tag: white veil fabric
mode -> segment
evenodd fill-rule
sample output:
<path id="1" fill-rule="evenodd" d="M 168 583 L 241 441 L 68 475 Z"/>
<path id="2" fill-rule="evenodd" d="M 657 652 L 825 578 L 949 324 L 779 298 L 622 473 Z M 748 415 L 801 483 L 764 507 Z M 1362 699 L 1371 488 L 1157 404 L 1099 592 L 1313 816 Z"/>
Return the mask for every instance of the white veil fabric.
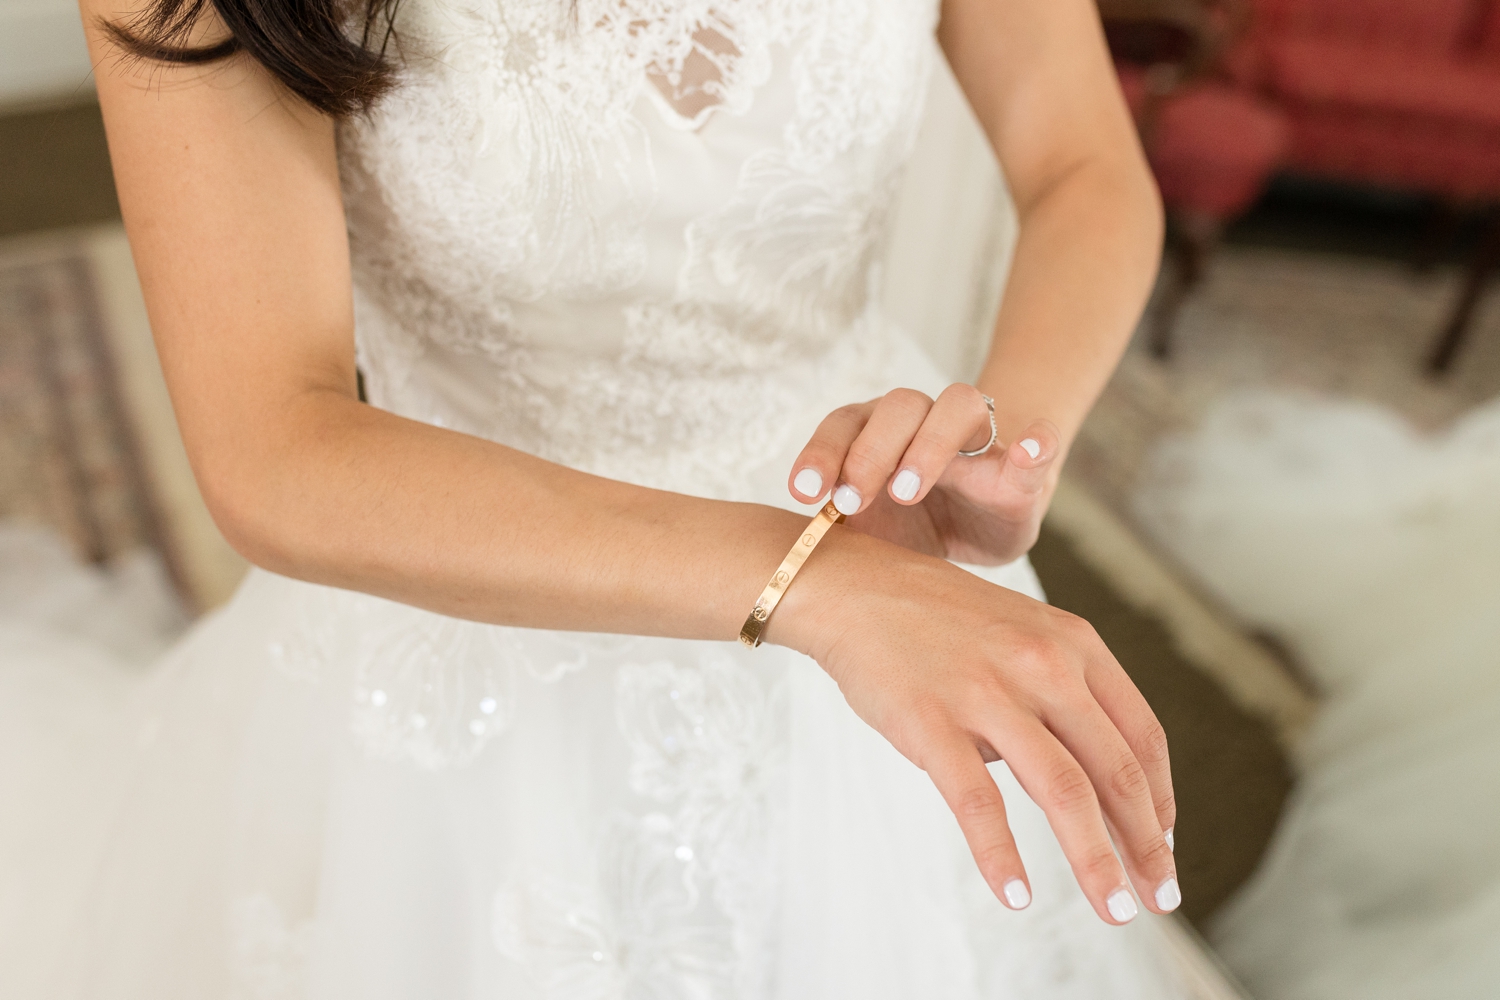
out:
<path id="1" fill-rule="evenodd" d="M 1160 445 L 1136 497 L 1136 514 L 1153 536 L 1247 621 L 1284 639 L 1325 698 L 1321 713 L 1302 751 L 1300 778 L 1266 858 L 1257 873 L 1217 918 L 1216 946 L 1256 995 L 1275 1000 L 1394 1000 L 1417 997 L 1471 1000 L 1493 997 L 1500 978 L 1500 783 L 1500 413 L 1500 399 L 1478 408 L 1440 435 L 1420 434 L 1397 415 L 1372 405 L 1276 392 L 1255 392 L 1227 398 L 1196 431 Z"/>
<path id="2" fill-rule="evenodd" d="M 994 155 L 945 61 L 936 59 L 924 117 L 896 204 L 884 266 L 884 305 L 889 315 L 929 353 L 940 369 L 956 381 L 972 381 L 984 360 L 1017 238 L 1017 216 Z"/>

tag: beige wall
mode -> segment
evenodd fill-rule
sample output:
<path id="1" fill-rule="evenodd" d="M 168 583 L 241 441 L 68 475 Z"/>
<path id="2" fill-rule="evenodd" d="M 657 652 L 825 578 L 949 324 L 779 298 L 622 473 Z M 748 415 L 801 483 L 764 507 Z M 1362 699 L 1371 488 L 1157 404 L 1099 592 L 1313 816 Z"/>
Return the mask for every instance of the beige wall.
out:
<path id="1" fill-rule="evenodd" d="M 0 106 L 76 98 L 91 93 L 93 88 L 89 60 L 84 40 L 78 7 L 74 0 L 0 0 Z"/>

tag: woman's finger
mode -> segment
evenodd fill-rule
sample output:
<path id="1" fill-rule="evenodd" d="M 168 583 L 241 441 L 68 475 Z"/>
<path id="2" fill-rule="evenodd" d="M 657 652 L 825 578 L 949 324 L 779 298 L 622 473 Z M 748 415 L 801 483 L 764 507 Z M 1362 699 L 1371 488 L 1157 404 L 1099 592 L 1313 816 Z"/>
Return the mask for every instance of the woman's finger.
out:
<path id="1" fill-rule="evenodd" d="M 849 448 L 864 427 L 875 407 L 874 401 L 837 408 L 825 417 L 795 461 L 789 479 L 789 488 L 795 498 L 804 503 L 813 503 L 822 499 L 836 482 Z"/>
<path id="2" fill-rule="evenodd" d="M 1046 492 L 1053 465 L 1061 450 L 1061 435 L 1050 421 L 1040 420 L 1032 423 L 1005 451 L 1005 464 L 1001 472 L 1002 502 L 1015 508 L 1008 514 L 1014 519 L 1023 519 L 1031 516 L 1037 499 Z"/>
<path id="3" fill-rule="evenodd" d="M 844 515 L 853 515 L 866 507 L 896 472 L 896 467 L 914 436 L 923 425 L 933 405 L 931 398 L 916 390 L 898 389 L 890 391 L 876 403 L 864 426 L 848 448 L 834 493 L 834 504 Z"/>
<path id="4" fill-rule="evenodd" d="M 1174 846 L 1172 835 L 1175 826 L 1176 810 L 1166 734 L 1146 700 L 1118 662 L 1095 636 L 1103 655 L 1092 658 L 1085 674 L 1086 683 L 1097 702 L 1129 746 L 1144 770 L 1151 788 L 1154 812 L 1170 851 Z"/>
<path id="5" fill-rule="evenodd" d="M 1115 924 L 1126 924 L 1139 912 L 1125 872 L 1113 850 L 1094 785 L 1086 771 L 1037 717 L 1018 710 L 1003 718 L 994 715 L 985 721 L 981 734 L 996 747 L 1025 791 L 1043 809 L 1083 891 L 1102 919 Z"/>
<path id="6" fill-rule="evenodd" d="M 981 873 L 996 896 L 1012 909 L 1023 909 L 1031 902 L 1031 891 L 1024 867 L 1008 824 L 1003 797 L 984 763 L 979 750 L 967 735 L 955 728 L 952 732 L 938 736 L 922 757 L 923 767 L 955 816 Z"/>
<path id="7" fill-rule="evenodd" d="M 921 502 L 961 449 L 972 450 L 982 447 L 990 432 L 989 413 L 981 393 L 971 385 L 953 384 L 943 391 L 932 405 L 925 419 L 898 462 L 897 470 L 889 485 L 889 493 L 896 502 L 909 505 Z"/>
<path id="8" fill-rule="evenodd" d="M 1115 837 L 1115 841 L 1141 899 L 1159 913 L 1173 912 L 1182 901 L 1174 860 L 1157 819 L 1149 781 L 1144 768 L 1112 721 L 1086 691 L 1043 719 L 1084 770 L 1095 789 Z"/>

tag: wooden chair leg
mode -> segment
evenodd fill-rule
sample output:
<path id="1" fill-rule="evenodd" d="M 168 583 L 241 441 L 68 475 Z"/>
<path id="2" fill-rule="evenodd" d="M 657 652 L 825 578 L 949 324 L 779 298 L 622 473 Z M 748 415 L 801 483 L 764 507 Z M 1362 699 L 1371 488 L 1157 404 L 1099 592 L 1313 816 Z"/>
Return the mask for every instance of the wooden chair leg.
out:
<path id="1" fill-rule="evenodd" d="M 1151 355 L 1159 359 L 1170 357 L 1172 345 L 1172 335 L 1180 309 L 1193 283 L 1187 276 L 1188 266 L 1185 253 L 1179 248 L 1174 248 L 1175 261 L 1149 318 L 1149 348 Z"/>
<path id="2" fill-rule="evenodd" d="M 1433 202 L 1428 209 L 1412 260 L 1413 269 L 1422 275 L 1433 270 L 1456 239 L 1465 219 L 1465 213 L 1459 205 L 1451 199 L 1441 198 Z"/>
<path id="3" fill-rule="evenodd" d="M 1500 213 L 1491 222 L 1482 238 L 1454 310 L 1434 346 L 1426 366 L 1430 375 L 1441 375 L 1447 372 L 1467 335 L 1475 312 L 1482 297 L 1491 274 L 1500 268 Z"/>
<path id="4" fill-rule="evenodd" d="M 1202 280 L 1208 261 L 1221 236 L 1222 224 L 1218 219 L 1198 214 L 1184 214 L 1173 218 L 1175 265 L 1168 276 L 1149 321 L 1149 347 L 1153 356 L 1163 360 L 1171 355 L 1172 336 L 1180 310 L 1186 299 Z"/>

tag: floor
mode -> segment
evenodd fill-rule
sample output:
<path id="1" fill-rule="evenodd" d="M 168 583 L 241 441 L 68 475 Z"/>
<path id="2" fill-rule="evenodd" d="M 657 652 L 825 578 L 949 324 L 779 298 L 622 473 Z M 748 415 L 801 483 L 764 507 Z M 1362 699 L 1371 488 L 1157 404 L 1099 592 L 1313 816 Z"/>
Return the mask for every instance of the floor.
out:
<path id="1" fill-rule="evenodd" d="M 1176 839 L 1186 916 L 1197 922 L 1207 917 L 1252 870 L 1270 835 L 1291 781 L 1282 745 L 1287 735 L 1275 716 L 1218 682 L 1175 629 L 1174 619 L 1147 612 L 1122 584 L 1138 576 L 1129 559 L 1150 560 L 1145 554 L 1111 562 L 1089 538 L 1047 525 L 1032 558 L 1053 602 L 1091 620 L 1157 710 L 1174 747 L 1174 773 L 1181 810 Z M 0 194 L 0 237 L 113 221 L 118 217 L 97 108 L 86 106 L 0 117 L 0 175 L 8 179 Z"/>

